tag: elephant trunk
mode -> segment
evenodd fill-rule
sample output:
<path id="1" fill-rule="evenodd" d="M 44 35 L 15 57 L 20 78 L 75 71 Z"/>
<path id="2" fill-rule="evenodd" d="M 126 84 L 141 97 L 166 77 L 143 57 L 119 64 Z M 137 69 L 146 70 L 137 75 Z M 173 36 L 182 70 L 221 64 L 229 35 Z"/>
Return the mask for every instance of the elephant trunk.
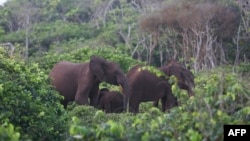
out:
<path id="1" fill-rule="evenodd" d="M 190 82 L 189 85 L 189 87 L 188 91 L 189 97 L 194 96 L 195 96 L 194 89 L 195 85 L 194 82 Z"/>
<path id="2" fill-rule="evenodd" d="M 191 87 L 189 91 L 188 90 L 189 97 L 195 96 L 195 94 L 192 89 Z"/>
<path id="3" fill-rule="evenodd" d="M 121 85 L 122 89 L 122 92 L 124 96 L 124 101 L 123 102 L 125 111 L 126 109 L 127 111 L 128 101 L 130 90 L 127 79 L 126 78 L 125 76 L 124 78 L 119 80 L 122 80 L 117 82 Z"/>

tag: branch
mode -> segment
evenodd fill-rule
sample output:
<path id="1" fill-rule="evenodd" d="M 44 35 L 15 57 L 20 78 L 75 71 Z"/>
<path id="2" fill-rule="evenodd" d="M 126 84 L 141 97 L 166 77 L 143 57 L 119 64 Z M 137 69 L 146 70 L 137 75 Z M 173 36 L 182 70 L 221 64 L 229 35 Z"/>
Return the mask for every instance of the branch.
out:
<path id="1" fill-rule="evenodd" d="M 105 8 L 103 22 L 104 27 L 106 23 L 106 16 L 109 9 L 111 5 L 114 1 L 115 0 L 110 0 L 106 8 Z"/>

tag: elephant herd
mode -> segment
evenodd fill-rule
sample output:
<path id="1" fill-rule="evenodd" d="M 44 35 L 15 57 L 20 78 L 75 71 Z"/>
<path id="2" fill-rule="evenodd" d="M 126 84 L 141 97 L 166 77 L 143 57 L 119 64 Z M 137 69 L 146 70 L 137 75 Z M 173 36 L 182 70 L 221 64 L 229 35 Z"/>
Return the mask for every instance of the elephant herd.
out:
<path id="1" fill-rule="evenodd" d="M 127 109 L 131 112 L 135 113 L 139 113 L 139 105 L 141 102 L 154 101 L 154 106 L 158 106 L 159 99 L 161 100 L 162 106 L 162 111 L 164 111 L 178 105 L 177 99 L 172 93 L 171 86 L 165 77 L 160 77 L 146 69 L 141 69 L 142 65 L 137 65 L 130 69 L 127 74 L 124 74 L 118 64 L 108 61 L 103 58 L 95 56 L 92 56 L 89 62 L 85 63 L 74 63 L 66 61 L 62 61 L 56 64 L 52 69 L 49 76 L 51 78 L 52 84 L 55 88 L 64 98 L 62 103 L 66 109 L 68 102 L 73 101 L 80 105 L 89 105 L 100 108 L 108 113 L 117 112 L 121 112 Z M 186 90 L 190 96 L 194 95 L 193 90 L 194 86 L 194 77 L 191 71 L 187 69 L 182 65 L 173 60 L 165 66 L 158 68 L 161 71 L 167 76 L 173 75 L 177 77 L 179 87 Z M 115 91 L 110 91 L 106 88 L 99 89 L 99 84 L 102 82 L 106 82 L 115 85 L 120 85 L 122 88 L 122 93 Z"/>

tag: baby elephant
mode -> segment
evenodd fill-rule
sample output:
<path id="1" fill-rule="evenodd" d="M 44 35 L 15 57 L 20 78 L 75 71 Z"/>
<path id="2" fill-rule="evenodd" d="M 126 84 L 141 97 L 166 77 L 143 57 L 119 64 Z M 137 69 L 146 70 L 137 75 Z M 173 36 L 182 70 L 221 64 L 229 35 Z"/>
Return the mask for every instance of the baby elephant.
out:
<path id="1" fill-rule="evenodd" d="M 107 113 L 119 113 L 123 111 L 123 95 L 120 93 L 116 91 L 110 91 L 106 88 L 104 88 L 100 90 L 98 96 L 98 106 Z"/>

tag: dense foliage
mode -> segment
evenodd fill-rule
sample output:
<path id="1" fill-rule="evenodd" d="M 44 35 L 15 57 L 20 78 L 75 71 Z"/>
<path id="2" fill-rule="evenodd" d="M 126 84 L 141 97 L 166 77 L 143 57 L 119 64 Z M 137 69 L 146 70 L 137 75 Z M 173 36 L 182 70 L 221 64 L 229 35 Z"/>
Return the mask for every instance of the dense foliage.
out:
<path id="1" fill-rule="evenodd" d="M 69 51 L 72 49 L 68 49 L 67 51 L 63 52 L 56 53 L 52 52 L 53 53 L 49 53 L 45 56 L 34 60 L 37 62 L 39 62 L 40 67 L 48 71 L 52 68 L 54 64 L 60 61 L 65 60 L 66 60 L 78 63 L 83 62 L 88 62 L 91 56 L 93 56 L 93 55 L 102 57 L 110 61 L 112 61 L 118 64 L 124 72 L 125 73 L 133 66 L 136 64 L 141 63 L 142 65 L 142 62 L 140 62 L 131 58 L 127 55 L 122 53 L 122 51 L 116 50 L 109 48 L 91 48 L 86 46 L 82 48 L 73 50 L 74 51 Z"/>
<path id="2" fill-rule="evenodd" d="M 1 102 L 0 111 L 0 124 L 11 123 L 12 125 L 6 125 L 10 130 L 14 130 L 13 129 L 13 124 L 21 134 L 22 139 L 42 140 L 46 139 L 51 140 L 60 140 L 63 134 L 66 129 L 66 113 L 62 106 L 59 102 L 62 98 L 52 87 L 49 83 L 48 76 L 37 66 L 39 65 L 34 63 L 27 65 L 22 60 L 15 58 L 12 59 L 7 57 L 1 49 L 0 58 L 0 104 Z"/>
<path id="3" fill-rule="evenodd" d="M 236 0 L 192 0 L 188 1 L 184 0 L 157 0 L 153 1 L 149 0 L 135 0 L 131 1 L 125 0 L 77 0 L 73 1 L 67 0 L 59 0 L 55 1 L 45 0 L 41 2 L 34 0 L 12 0 L 6 2 L 4 6 L 0 7 L 0 16 L 2 20 L 0 22 L 0 43 L 10 42 L 16 46 L 20 46 L 23 50 L 22 54 L 27 57 L 40 55 L 44 52 L 50 51 L 55 47 L 62 51 L 62 46 L 73 41 L 75 45 L 82 44 L 92 47 L 109 47 L 119 49 L 133 58 L 144 61 L 151 65 L 160 66 L 164 65 L 168 59 L 175 58 L 182 59 L 183 63 L 195 69 L 195 71 L 205 68 L 213 68 L 222 64 L 237 64 L 250 58 L 248 45 L 250 40 L 249 33 L 249 4 L 244 0 L 234 1 Z"/>
<path id="4" fill-rule="evenodd" d="M 223 140 L 223 124 L 250 124 L 250 104 L 249 100 L 250 92 L 247 88 L 249 84 L 244 83 L 236 73 L 224 72 L 220 70 L 215 70 L 211 72 L 202 72 L 201 74 L 197 74 L 195 81 L 197 85 L 195 89 L 196 96 L 189 98 L 186 92 L 181 90 L 176 87 L 178 85 L 173 85 L 172 89 L 177 97 L 181 106 L 172 109 L 167 113 L 162 113 L 159 109 L 152 107 L 152 103 L 148 103 L 149 106 L 141 106 L 141 113 L 134 115 L 122 113 L 118 115 L 110 114 L 105 114 L 101 111 L 78 107 L 70 112 L 74 113 L 72 119 L 72 124 L 70 130 L 71 139 L 92 140 L 141 140 L 145 141 L 148 140 L 171 140 L 190 141 L 209 140 L 214 141 L 219 140 Z M 93 119 L 89 118 L 85 115 L 90 115 Z M 80 114 L 83 113 L 87 113 L 88 110 L 88 114 Z M 124 118 L 116 118 L 120 116 Z M 94 112 L 89 112 L 90 110 Z"/>
<path id="5" fill-rule="evenodd" d="M 0 127 L 0 138 L 5 141 L 18 141 L 20 138 L 20 133 L 16 131 L 17 130 L 13 128 L 15 127 L 11 124 L 7 122 L 3 123 Z"/>
<path id="6" fill-rule="evenodd" d="M 196 141 L 205 140 L 214 141 L 223 140 L 223 124 L 250 124 L 250 78 L 250 67 L 249 63 L 250 55 L 249 47 L 250 41 L 250 7 L 247 0 L 133 0 L 30 0 L 7 0 L 4 6 L 0 6 L 0 140 L 12 141 L 25 140 L 86 140 L 90 141 L 100 140 L 149 141 L 147 140 Z M 66 60 L 74 62 L 88 62 L 92 54 L 117 63 L 125 73 L 133 66 L 137 64 L 147 64 L 144 68 L 161 77 L 165 75 L 154 68 L 162 66 L 170 59 L 177 59 L 190 68 L 195 76 L 195 96 L 189 98 L 186 91 L 178 89 L 175 77 L 170 77 L 169 81 L 172 85 L 172 89 L 180 105 L 164 113 L 158 108 L 152 106 L 152 102 L 145 102 L 140 105 L 140 113 L 135 115 L 131 113 L 107 114 L 94 107 L 76 105 L 73 101 L 65 110 L 60 103 L 61 97 L 50 84 L 48 74 L 54 64 L 62 60 Z M 10 48 L 3 43 L 11 43 L 15 48 L 14 55 L 9 55 Z M 114 86 L 106 84 L 100 84 L 114 90 L 120 89 Z"/>

